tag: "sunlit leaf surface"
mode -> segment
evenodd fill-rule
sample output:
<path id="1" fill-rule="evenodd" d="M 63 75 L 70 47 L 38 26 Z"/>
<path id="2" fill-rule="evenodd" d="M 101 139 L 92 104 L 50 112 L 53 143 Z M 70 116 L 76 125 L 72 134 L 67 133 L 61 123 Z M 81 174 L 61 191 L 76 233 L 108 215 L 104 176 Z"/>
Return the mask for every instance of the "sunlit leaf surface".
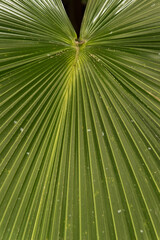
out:
<path id="1" fill-rule="evenodd" d="M 67 16 L 60 0 L 0 0 L 0 70 L 1 92 L 1 136 L 0 195 L 0 240 L 7 240 L 131 240 L 156 240 L 160 239 L 160 174 L 159 141 L 160 137 L 159 118 L 160 96 L 159 92 L 160 70 L 160 0 L 89 0 L 82 24 L 80 36 L 80 42 L 76 41 L 77 36 Z"/>

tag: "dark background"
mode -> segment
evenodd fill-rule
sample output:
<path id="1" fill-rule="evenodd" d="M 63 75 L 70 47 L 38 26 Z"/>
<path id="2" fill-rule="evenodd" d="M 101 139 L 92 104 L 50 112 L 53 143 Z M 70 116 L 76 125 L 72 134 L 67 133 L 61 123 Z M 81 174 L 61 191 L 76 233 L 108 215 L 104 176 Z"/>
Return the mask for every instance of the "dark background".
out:
<path id="1" fill-rule="evenodd" d="M 79 36 L 80 28 L 82 20 L 86 5 L 87 0 L 62 0 L 63 3 L 67 13 L 77 34 L 78 38 Z"/>

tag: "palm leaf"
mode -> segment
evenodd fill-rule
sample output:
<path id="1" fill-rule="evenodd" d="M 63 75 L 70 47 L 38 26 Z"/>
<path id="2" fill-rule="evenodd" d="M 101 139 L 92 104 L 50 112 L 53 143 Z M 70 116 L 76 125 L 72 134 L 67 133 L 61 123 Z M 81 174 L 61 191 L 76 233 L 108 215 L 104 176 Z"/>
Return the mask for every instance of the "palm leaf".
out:
<path id="1" fill-rule="evenodd" d="M 159 165 L 159 116 L 160 40 L 160 2 L 156 0 L 107 0 L 92 0 L 88 2 L 81 29 L 80 40 L 76 40 L 77 36 L 67 16 L 60 0 L 11 0 L 0 0 L 0 42 L 1 62 L 0 66 L 1 86 L 1 127 L 0 204 L 0 239 L 7 240 L 24 239 L 42 240 L 75 239 L 88 240 L 101 239 L 160 239 L 160 203 L 159 188 L 160 184 Z"/>

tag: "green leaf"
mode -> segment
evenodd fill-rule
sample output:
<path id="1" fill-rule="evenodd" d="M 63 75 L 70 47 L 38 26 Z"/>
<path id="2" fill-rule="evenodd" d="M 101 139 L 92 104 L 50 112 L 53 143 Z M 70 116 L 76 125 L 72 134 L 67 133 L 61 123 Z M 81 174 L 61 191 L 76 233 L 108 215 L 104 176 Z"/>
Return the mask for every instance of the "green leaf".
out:
<path id="1" fill-rule="evenodd" d="M 160 69 L 160 0 L 100 0 L 89 0 L 87 6 L 83 20 L 79 40 L 75 40 L 77 36 L 67 16 L 60 0 L 0 0 L 0 54 L 1 110 L 0 131 L 1 135 L 0 192 L 0 240 L 7 240 L 59 240 L 99 240 L 114 239 L 123 240 L 136 239 L 155 240 L 160 238 L 160 174 L 159 165 L 160 115 L 159 106 L 160 96 L 159 91 Z"/>

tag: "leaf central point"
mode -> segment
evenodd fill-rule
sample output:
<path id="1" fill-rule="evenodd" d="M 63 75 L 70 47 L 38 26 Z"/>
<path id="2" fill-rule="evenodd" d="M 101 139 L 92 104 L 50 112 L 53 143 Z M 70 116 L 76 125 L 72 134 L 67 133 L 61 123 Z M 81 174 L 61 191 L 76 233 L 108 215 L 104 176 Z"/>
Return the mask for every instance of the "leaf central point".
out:
<path id="1" fill-rule="evenodd" d="M 86 42 L 83 40 L 75 39 L 75 42 L 76 46 L 79 46 L 84 44 Z"/>

